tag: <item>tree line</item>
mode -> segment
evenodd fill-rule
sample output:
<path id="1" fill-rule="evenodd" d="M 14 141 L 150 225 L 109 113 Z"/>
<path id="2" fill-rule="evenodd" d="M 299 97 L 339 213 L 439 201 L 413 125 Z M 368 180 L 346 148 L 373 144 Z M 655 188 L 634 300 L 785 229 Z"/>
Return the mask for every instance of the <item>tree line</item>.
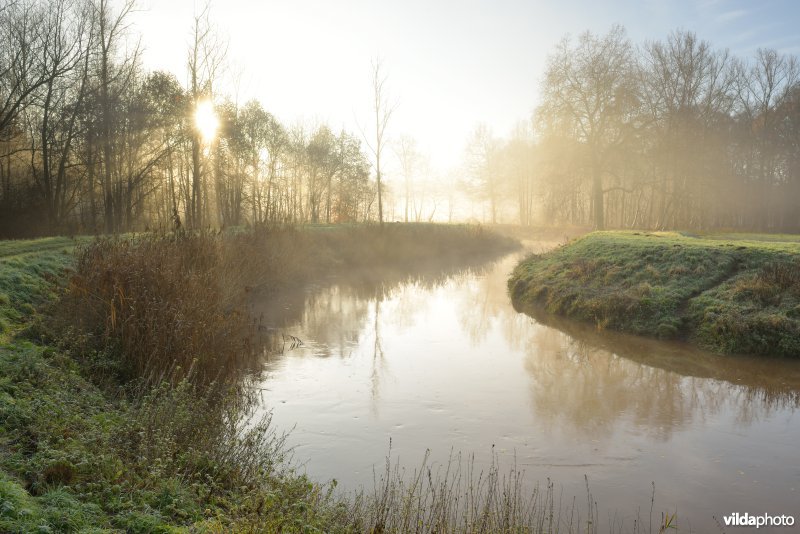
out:
<path id="1" fill-rule="evenodd" d="M 662 40 L 635 46 L 618 25 L 603 36 L 586 32 L 574 39 L 565 37 L 549 57 L 541 88 L 541 101 L 529 122 L 522 123 L 508 140 L 497 139 L 484 127 L 476 128 L 467 153 L 472 184 L 489 204 L 492 220 L 504 213 L 514 213 L 521 225 L 544 221 L 605 228 L 694 229 L 736 229 L 800 232 L 800 70 L 795 56 L 761 48 L 750 58 L 737 58 L 726 50 L 718 50 L 689 31 L 675 31 Z"/>
<path id="2" fill-rule="evenodd" d="M 170 73 L 144 70 L 132 22 L 134 0 L 0 0 L 0 145 L 0 235 L 8 237 L 70 232 L 109 233 L 151 229 L 220 227 L 275 222 L 319 222 L 457 219 L 456 197 L 466 193 L 474 202 L 469 215 L 490 222 L 569 224 L 599 228 L 702 229 L 720 228 L 800 232 L 800 68 L 796 57 L 763 48 L 747 59 L 715 48 L 689 31 L 675 31 L 664 39 L 635 45 L 618 25 L 602 36 L 589 32 L 563 39 L 549 56 L 535 112 L 505 139 L 496 138 L 486 126 L 478 126 L 469 138 L 462 176 L 433 185 L 428 164 L 410 137 L 393 143 L 385 130 L 395 108 L 387 98 L 381 63 L 372 64 L 374 138 L 334 131 L 326 124 L 286 126 L 255 100 L 240 104 L 221 94 L 226 48 L 211 27 L 207 10 L 187 22 L 188 37 L 185 82 Z M 386 165 L 396 158 L 399 187 L 395 200 L 386 186 Z M 204 133 L 200 115 L 213 102 L 216 135 Z"/>
<path id="3" fill-rule="evenodd" d="M 140 62 L 140 48 L 131 29 L 134 1 L 84 0 L 0 0 L 0 149 L 0 233 L 8 237 L 62 232 L 109 233 L 150 229 L 199 228 L 274 222 L 365 221 L 375 217 L 378 195 L 369 160 L 358 137 L 346 131 L 334 132 L 328 125 L 286 127 L 255 100 L 240 105 L 218 93 L 226 48 L 212 29 L 207 10 L 190 21 L 185 83 L 180 83 L 173 73 L 145 71 Z M 216 135 L 204 135 L 201 112 L 214 101 L 211 119 L 219 122 Z"/>

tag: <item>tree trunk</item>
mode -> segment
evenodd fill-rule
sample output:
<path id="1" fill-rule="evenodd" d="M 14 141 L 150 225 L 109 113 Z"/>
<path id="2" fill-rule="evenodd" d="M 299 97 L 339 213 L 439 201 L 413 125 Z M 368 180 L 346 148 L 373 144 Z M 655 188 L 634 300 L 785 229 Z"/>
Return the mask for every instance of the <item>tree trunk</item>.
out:
<path id="1" fill-rule="evenodd" d="M 604 230 L 604 195 L 602 185 L 602 174 L 597 165 L 592 165 L 592 196 L 593 218 L 593 225 L 595 230 Z"/>

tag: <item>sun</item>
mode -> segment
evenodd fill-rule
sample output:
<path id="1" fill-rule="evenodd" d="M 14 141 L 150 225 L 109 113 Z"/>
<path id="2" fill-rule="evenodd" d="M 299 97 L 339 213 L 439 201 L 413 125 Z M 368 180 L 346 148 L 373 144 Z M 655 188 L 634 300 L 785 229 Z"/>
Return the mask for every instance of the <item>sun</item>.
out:
<path id="1" fill-rule="evenodd" d="M 216 138 L 219 127 L 219 120 L 215 112 L 213 103 L 209 100 L 203 100 L 197 103 L 195 114 L 195 125 L 205 144 L 210 144 Z"/>

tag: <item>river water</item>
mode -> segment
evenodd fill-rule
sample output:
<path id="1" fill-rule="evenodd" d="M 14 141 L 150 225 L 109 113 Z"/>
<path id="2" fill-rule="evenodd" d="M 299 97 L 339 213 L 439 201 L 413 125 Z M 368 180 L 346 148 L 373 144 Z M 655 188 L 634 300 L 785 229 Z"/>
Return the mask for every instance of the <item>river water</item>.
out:
<path id="1" fill-rule="evenodd" d="M 473 454 L 478 468 L 488 467 L 493 456 L 503 466 L 516 465 L 531 486 L 551 479 L 562 502 L 586 503 L 586 476 L 602 522 L 630 525 L 636 516 L 649 516 L 654 481 L 656 518 L 662 510 L 677 514 L 681 531 L 718 532 L 715 521 L 733 512 L 793 514 L 800 523 L 800 361 L 714 356 L 684 345 L 598 331 L 592 327 L 544 315 L 536 319 L 513 310 L 506 288 L 507 277 L 522 254 L 512 254 L 484 267 L 407 279 L 389 277 L 384 285 L 336 278 L 293 294 L 280 295 L 253 305 L 266 328 L 282 336 L 282 352 L 266 357 L 261 384 L 264 406 L 272 410 L 275 427 L 291 430 L 287 443 L 294 447 L 294 458 L 315 480 L 337 479 L 340 488 L 371 487 L 376 473 L 381 474 L 391 447 L 391 460 L 411 469 L 420 465 L 428 449 L 432 465 L 443 465 L 454 453 Z"/>

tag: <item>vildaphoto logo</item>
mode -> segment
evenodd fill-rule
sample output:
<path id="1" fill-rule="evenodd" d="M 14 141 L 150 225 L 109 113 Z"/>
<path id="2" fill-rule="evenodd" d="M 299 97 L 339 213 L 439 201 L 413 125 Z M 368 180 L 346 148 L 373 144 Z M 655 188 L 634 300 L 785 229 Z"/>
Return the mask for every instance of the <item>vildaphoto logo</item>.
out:
<path id="1" fill-rule="evenodd" d="M 737 527 L 742 526 L 753 527 L 757 528 L 770 526 L 771 527 L 780 527 L 784 526 L 789 527 L 794 526 L 795 520 L 793 516 L 789 515 L 772 515 L 766 514 L 756 515 L 752 515 L 748 513 L 739 513 L 737 512 L 723 517 L 723 521 L 726 526 Z"/>

